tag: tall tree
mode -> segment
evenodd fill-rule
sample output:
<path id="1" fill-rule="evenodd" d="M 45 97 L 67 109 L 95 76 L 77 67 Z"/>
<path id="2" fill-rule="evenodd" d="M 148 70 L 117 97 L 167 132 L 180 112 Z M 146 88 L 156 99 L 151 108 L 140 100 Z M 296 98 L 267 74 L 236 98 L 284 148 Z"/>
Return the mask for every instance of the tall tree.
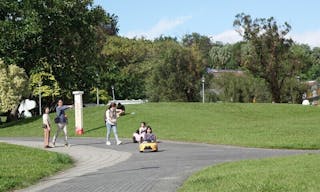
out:
<path id="1" fill-rule="evenodd" d="M 311 64 L 310 68 L 308 68 L 306 72 L 307 76 L 307 78 L 313 80 L 318 79 L 319 81 L 320 75 L 320 47 L 316 47 L 314 48 L 313 48 L 311 53 L 310 56 Z"/>
<path id="2" fill-rule="evenodd" d="M 187 35 L 183 36 L 182 41 L 183 46 L 188 47 L 194 47 L 199 50 L 205 62 L 208 63 L 209 59 L 209 52 L 213 45 L 210 38 L 206 36 L 202 35 L 201 35 L 198 33 L 193 33 L 191 34 L 185 34 Z"/>
<path id="3" fill-rule="evenodd" d="M 11 120 L 15 119 L 16 110 L 19 103 L 23 97 L 28 95 L 29 91 L 28 86 L 28 78 L 24 70 L 24 69 L 21 68 L 15 65 L 5 65 L 3 61 L 0 58 L 0 112 L 9 112 L 8 114 L 7 121 L 11 121 Z"/>
<path id="4" fill-rule="evenodd" d="M 242 46 L 243 50 L 242 56 L 243 56 L 242 64 L 255 75 L 264 79 L 267 83 L 272 95 L 273 101 L 278 103 L 281 102 L 281 93 L 286 79 L 294 77 L 300 72 L 301 66 L 289 51 L 293 43 L 292 39 L 284 37 L 291 31 L 291 26 L 285 22 L 284 25 L 279 26 L 272 16 L 268 19 L 260 18 L 252 20 L 250 15 L 246 15 L 242 13 L 237 15 L 233 25 L 247 43 L 245 46 Z"/>
<path id="5" fill-rule="evenodd" d="M 75 89 L 88 90 L 92 84 L 96 79 L 95 69 L 98 62 L 99 55 L 105 42 L 106 34 L 114 35 L 118 32 L 117 23 L 117 17 L 106 13 L 100 6 L 93 6 L 93 0 L 88 0 L 82 1 L 76 0 L 60 1 L 51 1 L 43 0 L 35 1 L 27 0 L 23 1 L 19 0 L 11 1 L 0 1 L 0 27 L 1 31 L 0 40 L 0 57 L 5 60 L 7 64 L 14 63 L 25 69 L 28 75 L 44 71 L 52 74 L 58 82 L 64 93 Z M 43 66 L 42 63 L 48 63 L 50 66 Z"/>
<path id="6" fill-rule="evenodd" d="M 145 80 L 146 76 L 149 71 L 148 61 L 151 56 L 151 42 L 143 39 L 128 39 L 128 38 L 113 36 L 115 37 L 109 37 L 105 46 L 103 50 L 102 54 L 104 58 L 104 62 L 100 64 L 99 69 L 99 74 L 101 82 L 100 88 L 107 89 L 111 95 L 111 86 L 115 86 L 114 87 L 117 99 L 139 99 L 145 97 Z"/>
<path id="7" fill-rule="evenodd" d="M 147 82 L 147 94 L 150 100 L 155 101 L 199 101 L 200 86 L 200 82 L 201 78 L 205 71 L 206 63 L 203 59 L 203 56 L 197 47 L 185 47 L 175 41 L 170 40 L 167 40 L 156 43 L 155 47 L 157 55 L 154 59 L 154 64 L 150 75 Z"/>

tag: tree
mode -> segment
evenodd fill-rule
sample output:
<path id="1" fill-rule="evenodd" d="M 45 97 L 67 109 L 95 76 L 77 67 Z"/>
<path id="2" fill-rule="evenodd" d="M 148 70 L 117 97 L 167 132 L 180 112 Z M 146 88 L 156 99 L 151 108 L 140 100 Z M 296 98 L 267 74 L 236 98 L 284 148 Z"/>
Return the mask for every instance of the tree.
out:
<path id="1" fill-rule="evenodd" d="M 208 56 L 208 54 L 212 46 L 212 43 L 210 38 L 206 36 L 201 35 L 198 33 L 194 33 L 190 34 L 187 34 L 182 38 L 182 42 L 183 46 L 188 47 L 194 46 L 198 47 L 199 51 L 203 54 L 205 55 L 203 56 Z"/>
<path id="2" fill-rule="evenodd" d="M 152 67 L 152 71 L 147 81 L 147 94 L 148 98 L 152 101 L 199 101 L 200 83 L 201 78 L 205 71 L 206 65 L 204 61 L 202 53 L 195 46 L 191 47 L 184 47 L 176 41 L 168 40 L 163 41 L 159 42 L 155 45 L 155 51 L 157 54 L 154 58 Z"/>
<path id="3" fill-rule="evenodd" d="M 28 87 L 28 78 L 24 70 L 24 69 L 21 68 L 15 65 L 8 65 L 10 66 L 5 65 L 3 61 L 1 59 L 0 61 L 0 112 L 9 112 L 8 114 L 7 121 L 10 121 L 16 118 L 16 113 L 17 107 L 19 103 L 23 97 L 28 95 L 29 92 Z"/>
<path id="4" fill-rule="evenodd" d="M 151 47 L 151 42 L 147 40 L 141 39 L 130 39 L 122 37 L 109 37 L 106 43 L 102 53 L 104 60 L 104 62 L 100 64 L 99 69 L 99 76 L 101 80 L 101 88 L 108 90 L 111 96 L 111 86 L 114 86 L 117 99 L 136 99 L 145 98 L 145 79 L 148 74 L 146 74 L 150 71 L 149 60 L 151 57 L 152 51 Z"/>
<path id="5" fill-rule="evenodd" d="M 202 61 L 208 67 L 209 60 L 210 56 L 209 57 L 209 52 L 213 45 L 210 38 L 206 36 L 202 35 L 201 35 L 198 33 L 194 33 L 190 34 L 186 34 L 182 39 L 182 45 L 185 47 L 193 48 L 198 50 L 201 53 Z"/>
<path id="6" fill-rule="evenodd" d="M 311 65 L 306 71 L 307 78 L 313 80 L 318 79 L 319 81 L 320 75 L 320 48 L 318 47 L 314 47 L 310 55 Z"/>
<path id="7" fill-rule="evenodd" d="M 212 62 L 212 68 L 220 69 L 224 68 L 225 70 L 227 64 L 231 58 L 231 51 L 229 46 L 227 45 L 223 46 L 213 46 L 210 51 L 209 54 L 210 58 Z"/>
<path id="8" fill-rule="evenodd" d="M 71 90 L 79 89 L 87 92 L 96 80 L 96 65 L 100 62 L 99 56 L 104 45 L 107 33 L 113 35 L 117 33 L 117 16 L 108 14 L 99 6 L 93 6 L 93 0 L 77 1 L 79 0 L 57 1 L 48 1 L 44 0 L 34 1 L 28 1 L 15 0 L 11 1 L 0 1 L 0 27 L 1 31 L 0 40 L 0 57 L 8 64 L 15 63 L 20 67 L 24 68 L 28 75 L 45 71 L 51 73 L 59 83 L 62 93 L 65 94 Z M 41 64 L 49 63 L 49 70 Z"/>
<path id="9" fill-rule="evenodd" d="M 49 73 L 45 72 L 40 72 L 31 75 L 30 80 L 29 87 L 32 92 L 33 96 L 38 96 L 40 93 L 43 101 L 45 101 L 42 103 L 46 103 L 46 107 L 50 107 L 55 101 L 55 98 L 59 96 L 61 91 L 61 89 L 58 83 L 53 75 Z"/>
<path id="10" fill-rule="evenodd" d="M 270 94 L 268 94 L 267 88 L 265 84 L 264 80 L 254 77 L 250 74 L 246 73 L 241 74 L 241 75 L 229 72 L 230 73 L 224 73 L 213 79 L 212 87 L 210 88 L 214 89 L 217 94 L 219 99 L 228 102 L 270 102 Z"/>
<path id="11" fill-rule="evenodd" d="M 297 76 L 300 72 L 302 66 L 300 62 L 290 53 L 290 49 L 293 44 L 292 40 L 285 37 L 291 29 L 291 26 L 285 22 L 283 26 L 279 26 L 273 17 L 266 19 L 263 18 L 252 20 L 250 16 L 242 13 L 237 15 L 234 24 L 240 34 L 248 43 L 242 46 L 242 65 L 244 66 L 256 76 L 265 80 L 269 88 L 272 95 L 273 101 L 278 103 L 281 102 L 281 98 L 282 90 L 287 79 Z"/>

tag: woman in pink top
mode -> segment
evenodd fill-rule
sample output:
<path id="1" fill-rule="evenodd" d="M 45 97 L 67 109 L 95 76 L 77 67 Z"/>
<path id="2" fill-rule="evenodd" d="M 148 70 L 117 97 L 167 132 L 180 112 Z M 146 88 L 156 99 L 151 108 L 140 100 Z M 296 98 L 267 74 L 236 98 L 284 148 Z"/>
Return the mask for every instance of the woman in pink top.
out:
<path id="1" fill-rule="evenodd" d="M 141 139 L 143 139 L 146 132 L 147 126 L 146 128 L 146 124 L 145 122 L 141 122 L 140 127 L 134 134 L 133 132 L 133 141 L 134 143 L 141 142 Z"/>

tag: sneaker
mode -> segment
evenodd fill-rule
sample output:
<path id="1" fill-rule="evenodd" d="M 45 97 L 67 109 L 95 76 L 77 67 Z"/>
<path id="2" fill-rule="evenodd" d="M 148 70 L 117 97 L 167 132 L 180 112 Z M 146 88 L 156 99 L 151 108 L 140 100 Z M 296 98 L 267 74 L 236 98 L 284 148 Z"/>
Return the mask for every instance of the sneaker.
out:
<path id="1" fill-rule="evenodd" d="M 55 143 L 52 143 L 52 147 L 54 148 L 55 147 Z"/>
<path id="2" fill-rule="evenodd" d="M 112 142 L 108 141 L 107 140 L 106 145 L 111 145 L 111 143 Z"/>
<path id="3" fill-rule="evenodd" d="M 70 147 L 70 144 L 67 143 L 63 146 L 67 147 Z"/>
<path id="4" fill-rule="evenodd" d="M 123 143 L 119 140 L 118 142 L 117 140 L 117 145 L 119 145 Z"/>

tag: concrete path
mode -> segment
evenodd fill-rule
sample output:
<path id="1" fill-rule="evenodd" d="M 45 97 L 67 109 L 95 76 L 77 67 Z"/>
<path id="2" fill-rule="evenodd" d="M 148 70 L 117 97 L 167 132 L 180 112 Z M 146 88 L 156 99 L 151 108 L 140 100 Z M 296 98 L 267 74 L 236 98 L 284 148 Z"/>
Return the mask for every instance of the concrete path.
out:
<path id="1" fill-rule="evenodd" d="M 74 179 L 79 176 L 88 175 L 95 172 L 99 169 L 107 167 L 126 160 L 132 155 L 127 152 L 122 152 L 113 150 L 94 147 L 87 145 L 74 145 L 70 147 L 64 147 L 62 143 L 57 143 L 56 148 L 45 149 L 45 150 L 69 154 L 75 161 L 75 167 L 74 167 L 49 178 L 42 179 L 37 185 L 26 188 L 28 189 L 19 190 L 25 192 L 44 191 L 44 189 L 49 189 L 57 184 L 65 181 Z M 20 139 L 11 139 L 1 140 L 0 138 L 0 142 L 4 142 L 14 144 L 21 145 L 38 148 L 43 148 L 43 142 L 39 141 L 28 140 Z"/>
<path id="2" fill-rule="evenodd" d="M 89 192 L 115 191 L 119 192 L 162 191 L 176 191 L 178 187 L 182 185 L 183 181 L 194 172 L 208 166 L 220 163 L 248 159 L 254 159 L 279 156 L 307 153 L 319 153 L 319 150 L 313 151 L 262 149 L 237 147 L 217 145 L 195 144 L 163 141 L 159 143 L 159 152 L 150 152 L 140 153 L 138 150 L 138 144 L 135 144 L 128 140 L 122 145 L 118 146 L 114 145 L 106 146 L 103 138 L 71 138 L 70 142 L 72 146 L 66 149 L 61 143 L 57 148 L 47 150 L 66 153 L 73 157 L 76 161 L 75 167 L 57 175 L 43 180 L 37 185 L 20 191 L 38 191 L 59 192 L 64 191 L 73 192 Z M 0 138 L 0 142 L 5 142 L 35 147 L 43 147 L 40 138 Z"/>

